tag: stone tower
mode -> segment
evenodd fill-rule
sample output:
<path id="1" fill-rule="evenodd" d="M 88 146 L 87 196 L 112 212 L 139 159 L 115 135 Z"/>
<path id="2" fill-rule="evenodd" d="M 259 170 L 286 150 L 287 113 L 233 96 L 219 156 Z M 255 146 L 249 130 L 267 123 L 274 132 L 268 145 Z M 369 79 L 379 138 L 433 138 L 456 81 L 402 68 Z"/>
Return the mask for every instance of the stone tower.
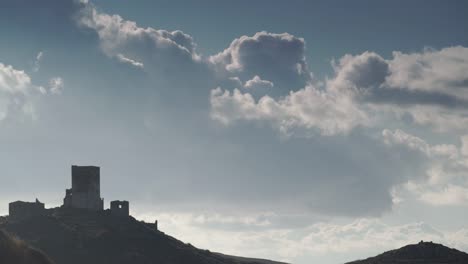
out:
<path id="1" fill-rule="evenodd" d="M 103 210 L 103 200 L 100 196 L 100 168 L 96 166 L 79 166 L 73 165 L 71 169 L 72 177 L 72 188 L 66 190 L 66 195 L 64 199 L 64 207 L 69 208 L 76 208 L 87 209 L 95 211 Z"/>

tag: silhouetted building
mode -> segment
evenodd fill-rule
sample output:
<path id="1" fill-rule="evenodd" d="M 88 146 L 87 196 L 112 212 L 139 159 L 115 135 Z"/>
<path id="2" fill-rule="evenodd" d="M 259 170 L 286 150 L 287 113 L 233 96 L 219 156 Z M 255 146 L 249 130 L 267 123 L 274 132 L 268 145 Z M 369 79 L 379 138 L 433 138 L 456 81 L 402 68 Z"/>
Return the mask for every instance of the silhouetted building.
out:
<path id="1" fill-rule="evenodd" d="M 112 215 L 121 216 L 129 216 L 129 202 L 127 201 L 121 201 L 115 200 L 117 201 L 111 201 L 110 206 L 111 213 Z"/>
<path id="2" fill-rule="evenodd" d="M 103 210 L 103 206 L 104 202 L 100 195 L 100 168 L 96 166 L 79 166 L 73 165 L 71 170 L 72 176 L 72 188 L 66 190 L 66 195 L 64 199 L 64 208 L 76 208 L 87 209 L 97 211 Z"/>
<path id="3" fill-rule="evenodd" d="M 45 213 L 45 208 L 44 203 L 39 202 L 36 198 L 36 202 L 31 202 L 17 201 L 9 203 L 9 215 L 10 219 L 21 219 L 33 216 L 46 214 Z"/>

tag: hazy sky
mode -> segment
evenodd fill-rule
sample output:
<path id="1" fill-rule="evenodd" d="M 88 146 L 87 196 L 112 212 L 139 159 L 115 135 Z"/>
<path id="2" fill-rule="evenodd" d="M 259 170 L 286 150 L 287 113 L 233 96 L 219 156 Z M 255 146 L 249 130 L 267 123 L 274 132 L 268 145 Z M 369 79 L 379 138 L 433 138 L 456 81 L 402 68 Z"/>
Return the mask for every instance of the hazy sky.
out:
<path id="1" fill-rule="evenodd" d="M 101 166 L 101 192 L 107 208 L 110 200 L 129 199 L 132 214 L 139 219 L 158 220 L 163 231 L 196 246 L 230 254 L 268 258 L 296 263 L 342 263 L 421 240 L 430 240 L 468 251 L 468 33 L 468 4 L 463 1 L 214 1 L 138 1 L 9 0 L 0 2 L 0 213 L 6 215 L 9 201 L 41 199 L 48 207 L 59 206 L 70 183 L 71 164 Z"/>

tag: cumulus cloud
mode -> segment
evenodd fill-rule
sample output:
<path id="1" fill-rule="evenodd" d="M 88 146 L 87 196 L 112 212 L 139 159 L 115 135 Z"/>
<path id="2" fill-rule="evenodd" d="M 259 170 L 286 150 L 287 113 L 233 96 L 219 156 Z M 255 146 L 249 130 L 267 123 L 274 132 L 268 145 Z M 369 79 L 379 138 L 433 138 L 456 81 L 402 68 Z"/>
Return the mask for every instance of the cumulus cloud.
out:
<path id="1" fill-rule="evenodd" d="M 466 73 L 468 72 L 468 48 L 459 46 L 444 48 L 440 50 L 427 49 L 420 53 L 415 53 L 405 54 L 401 52 L 393 52 L 393 59 L 390 63 L 391 74 L 388 80 L 390 86 L 402 89 L 407 89 L 415 91 L 436 92 L 453 96 L 467 100 L 468 98 L 468 77 Z"/>
<path id="2" fill-rule="evenodd" d="M 436 206 L 447 205 L 462 205 L 468 203 L 468 178 L 466 174 L 468 167 L 468 159 L 462 156 L 463 148 L 463 144 L 459 147 L 449 144 L 444 144 L 432 145 L 420 138 L 400 130 L 391 131 L 386 129 L 382 133 L 384 142 L 389 145 L 400 145 L 420 153 L 426 156 L 424 163 L 426 168 L 424 177 L 410 179 L 404 186 L 412 194 L 425 203 Z"/>
<path id="3" fill-rule="evenodd" d="M 365 52 L 361 54 L 354 56 L 348 54 L 342 57 L 339 61 L 339 63 L 332 62 L 336 75 L 334 79 L 329 82 L 329 89 L 347 93 L 353 92 L 363 94 L 361 95 L 366 95 L 375 91 L 384 83 L 389 71 L 388 63 L 379 55 L 373 52 Z"/>
<path id="4" fill-rule="evenodd" d="M 249 89 L 257 87 L 258 88 L 271 87 L 269 88 L 274 87 L 274 84 L 270 81 L 261 79 L 258 75 L 255 75 L 252 79 L 248 80 L 245 84 L 244 87 Z"/>
<path id="5" fill-rule="evenodd" d="M 209 57 L 209 61 L 213 64 L 218 71 L 238 74 L 248 78 L 254 75 L 258 75 L 279 84 L 289 84 L 289 88 L 296 88 L 304 85 L 310 78 L 310 73 L 306 62 L 305 53 L 305 40 L 287 33 L 277 34 L 261 31 L 252 36 L 242 36 L 236 39 L 223 51 L 215 55 Z"/>
<path id="6" fill-rule="evenodd" d="M 316 88 L 312 83 L 305 56 L 305 40 L 287 33 L 277 34 L 262 31 L 250 36 L 242 36 L 232 41 L 228 48 L 205 59 L 196 51 L 196 44 L 191 36 L 180 31 L 169 31 L 142 27 L 117 15 L 111 15 L 97 11 L 91 4 L 82 10 L 79 24 L 97 32 L 103 53 L 138 68 L 162 69 L 165 77 L 170 72 L 176 74 L 189 64 L 193 66 L 187 73 L 199 72 L 198 80 L 205 80 L 209 90 L 219 85 L 229 92 L 220 96 L 220 90 L 212 90 L 210 100 L 212 109 L 211 116 L 225 124 L 243 120 L 269 121 L 282 131 L 290 133 L 293 128 L 315 131 L 328 135 L 347 133 L 359 126 L 379 125 L 375 119 L 390 114 L 397 120 L 409 116 L 413 122 L 419 125 L 430 126 L 441 132 L 456 130 L 467 131 L 463 124 L 468 121 L 465 70 L 468 60 L 464 58 L 467 53 L 465 47 L 450 47 L 438 51 L 428 49 L 421 53 L 406 54 L 394 51 L 393 58 L 387 60 L 372 51 L 356 55 L 346 55 L 333 64 L 335 72 L 333 77 L 324 81 L 324 87 Z M 243 86 L 250 91 L 243 93 L 232 89 L 242 86 L 242 80 L 247 80 Z M 193 98 L 195 89 L 187 89 Z M 180 82 L 180 78 L 174 78 L 173 83 Z M 204 68 L 211 65 L 211 73 Z M 201 88 L 200 93 L 207 91 Z"/>
<path id="7" fill-rule="evenodd" d="M 309 86 L 296 92 L 292 92 L 283 99 L 276 100 L 268 96 L 264 96 L 257 101 L 248 93 L 242 93 L 236 88 L 232 93 L 228 91 L 218 88 L 212 91 L 210 100 L 212 108 L 211 117 L 225 124 L 229 124 L 238 120 L 263 120 L 272 121 L 279 130 L 288 134 L 291 130 L 304 128 L 318 131 L 321 135 L 333 135 L 339 133 L 346 133 L 356 126 L 361 125 L 366 125 L 370 122 L 365 113 L 354 105 L 347 97 L 343 97 L 321 91 L 312 86 Z"/>
<path id="8" fill-rule="evenodd" d="M 232 94 L 228 91 L 223 91 L 219 88 L 211 92 L 212 115 L 213 118 L 227 124 L 237 120 L 270 120 L 280 131 L 288 133 L 297 129 L 315 130 L 324 135 L 331 135 L 350 132 L 354 127 L 371 125 L 372 119 L 365 105 L 361 105 L 357 102 L 357 98 L 372 93 L 371 89 L 378 89 L 383 83 L 388 73 L 388 65 L 381 57 L 374 53 L 367 52 L 357 56 L 345 55 L 339 63 L 334 65 L 336 77 L 327 81 L 325 89 L 320 89 L 310 84 L 304 88 L 297 91 L 292 91 L 283 98 L 275 99 L 267 95 L 260 98 L 257 103 L 251 93 L 242 93 L 235 89 Z"/>
<path id="9" fill-rule="evenodd" d="M 144 65 L 149 65 L 163 67 L 167 64 L 170 65 L 198 61 L 201 57 L 196 51 L 196 45 L 191 36 L 178 30 L 170 32 L 165 30 L 160 30 L 149 27 L 145 28 L 139 27 L 134 21 L 124 20 L 120 15 L 111 15 L 99 12 L 89 3 L 80 13 L 79 24 L 84 27 L 94 30 L 98 35 L 103 52 L 110 57 L 114 57 L 123 62 L 129 63 L 140 68 Z"/>
<path id="10" fill-rule="evenodd" d="M 223 67 L 229 71 L 242 71 L 252 67 L 262 66 L 270 66 L 283 67 L 298 74 L 303 73 L 306 67 L 304 55 L 305 43 L 304 39 L 295 37 L 287 33 L 279 34 L 274 34 L 263 31 L 256 33 L 253 37 L 243 36 L 234 40 L 227 49 L 220 53 L 210 57 L 210 61 L 215 64 Z M 273 63 L 267 65 L 265 63 Z M 261 50 L 264 52 L 259 52 Z"/>
<path id="11" fill-rule="evenodd" d="M 220 91 L 216 90 L 211 96 L 215 107 L 212 116 L 225 123 L 237 120 L 268 120 L 281 124 L 282 128 L 293 126 L 314 130 L 318 129 L 324 134 L 347 132 L 358 126 L 372 124 L 378 126 L 378 120 L 389 115 L 398 120 L 409 115 L 412 122 L 433 127 L 435 131 L 443 132 L 454 130 L 466 131 L 468 129 L 465 125 L 468 121 L 468 102 L 466 98 L 464 68 L 468 67 L 468 60 L 464 59 L 465 47 L 453 47 L 437 51 L 433 50 L 422 53 L 406 54 L 395 52 L 392 59 L 386 60 L 374 52 L 367 52 L 357 55 L 345 55 L 337 62 L 333 61 L 332 65 L 335 71 L 333 78 L 326 80 L 323 89 L 313 88 L 311 84 L 302 89 L 283 94 L 284 99 L 266 95 L 254 97 L 253 92 L 243 94 L 238 91 L 233 91 L 231 96 L 225 93 L 219 98 Z M 235 55 L 225 51 L 211 58 L 215 62 L 223 61 Z M 234 59 L 229 59 L 226 68 L 242 69 L 241 63 Z M 223 109 L 221 100 L 215 99 L 222 99 L 230 106 Z M 462 54 L 460 60 L 453 57 L 458 53 Z M 446 69 L 457 69 L 449 74 Z M 260 98 L 257 102 L 251 98 Z M 237 47 L 236 41 L 231 46 Z M 229 114 L 229 109 L 233 111 L 232 115 Z M 410 74 L 411 69 L 415 72 Z"/>
<path id="12" fill-rule="evenodd" d="M 405 54 L 401 52 L 394 52 L 392 60 L 388 61 L 390 73 L 386 78 L 385 89 L 381 89 L 379 94 L 375 94 L 371 100 L 374 104 L 391 104 L 395 106 L 390 111 L 408 114 L 416 124 L 429 126 L 440 132 L 457 131 L 466 131 L 467 127 L 463 125 L 468 121 L 468 80 L 466 74 L 468 67 L 468 48 L 457 46 L 444 48 L 440 50 L 427 49 L 420 53 Z"/>

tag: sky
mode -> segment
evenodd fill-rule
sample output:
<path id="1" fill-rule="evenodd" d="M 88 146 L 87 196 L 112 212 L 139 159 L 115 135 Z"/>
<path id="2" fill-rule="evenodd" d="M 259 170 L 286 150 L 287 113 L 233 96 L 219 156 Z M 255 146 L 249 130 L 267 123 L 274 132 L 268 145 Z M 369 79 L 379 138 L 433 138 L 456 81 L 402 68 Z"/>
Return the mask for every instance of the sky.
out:
<path id="1" fill-rule="evenodd" d="M 0 3 L 0 214 L 6 214 L 10 201 L 39 199 L 49 207 L 60 206 L 70 183 L 70 165 L 96 165 L 101 167 L 101 192 L 107 208 L 110 200 L 129 200 L 131 215 L 150 222 L 157 219 L 161 230 L 195 246 L 229 254 L 281 260 L 299 264 L 314 263 L 334 264 L 367 257 L 420 240 L 429 240 L 468 251 L 468 41 L 468 4 L 463 1 L 189 1 L 7 0 Z"/>

